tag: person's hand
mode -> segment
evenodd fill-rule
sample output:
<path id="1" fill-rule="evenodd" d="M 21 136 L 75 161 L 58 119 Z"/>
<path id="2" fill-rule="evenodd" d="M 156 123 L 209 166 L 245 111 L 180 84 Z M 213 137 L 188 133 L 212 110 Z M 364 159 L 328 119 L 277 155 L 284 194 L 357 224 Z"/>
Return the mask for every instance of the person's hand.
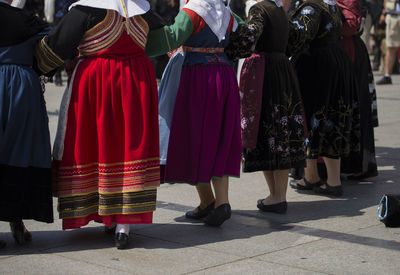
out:
<path id="1" fill-rule="evenodd" d="M 288 12 L 288 9 L 289 11 L 291 5 L 291 1 L 289 0 L 281 0 L 283 9 L 287 12 Z"/>

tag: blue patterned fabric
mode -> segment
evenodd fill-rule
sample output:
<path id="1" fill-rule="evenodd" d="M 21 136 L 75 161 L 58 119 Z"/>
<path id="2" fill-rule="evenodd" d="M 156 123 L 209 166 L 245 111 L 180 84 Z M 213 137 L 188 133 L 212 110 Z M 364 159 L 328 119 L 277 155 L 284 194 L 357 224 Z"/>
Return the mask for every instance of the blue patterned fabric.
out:
<path id="1" fill-rule="evenodd" d="M 159 88 L 159 125 L 160 147 L 160 164 L 165 165 L 167 156 L 169 140 L 170 130 L 175 101 L 180 82 L 180 78 L 183 64 L 186 54 L 185 52 L 176 52 L 171 58 L 169 62 L 164 71 L 161 82 Z"/>
<path id="2" fill-rule="evenodd" d="M 0 48 L 0 164 L 22 167 L 29 167 L 50 168 L 50 140 L 48 126 L 48 119 L 44 99 L 40 82 L 38 76 L 32 68 L 34 46 L 39 37 L 39 35 L 20 44 L 9 47 L 4 47 Z"/>

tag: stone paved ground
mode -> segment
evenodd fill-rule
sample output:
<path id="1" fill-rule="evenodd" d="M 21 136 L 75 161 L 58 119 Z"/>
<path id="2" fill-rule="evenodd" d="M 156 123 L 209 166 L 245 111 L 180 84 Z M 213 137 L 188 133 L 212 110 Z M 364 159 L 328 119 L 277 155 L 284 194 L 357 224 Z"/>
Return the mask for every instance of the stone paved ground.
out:
<path id="1" fill-rule="evenodd" d="M 113 237 L 104 234 L 101 226 L 96 223 L 79 230 L 62 231 L 60 220 L 48 225 L 30 221 L 25 223 L 33 234 L 33 242 L 25 247 L 14 245 L 7 223 L 0 223 L 0 238 L 7 241 L 8 247 L 0 251 L 0 274 L 379 274 L 400 274 L 400 228 L 389 229 L 379 222 L 377 215 L 377 204 L 383 193 L 400 192 L 400 76 L 394 76 L 394 85 L 378 87 L 378 102 L 380 125 L 376 130 L 377 159 L 379 167 L 379 176 L 363 182 L 344 181 L 344 197 L 336 199 L 288 190 L 289 211 L 286 215 L 260 213 L 256 207 L 256 200 L 266 195 L 267 187 L 261 173 L 243 174 L 240 179 L 232 179 L 230 194 L 233 216 L 220 228 L 210 228 L 198 223 L 191 223 L 183 218 L 184 212 L 199 204 L 194 188 L 186 185 L 163 185 L 158 193 L 158 209 L 155 214 L 153 225 L 132 226 L 131 245 L 128 250 L 120 251 L 114 248 Z M 62 89 L 48 83 L 46 95 L 52 138 L 55 132 Z"/>

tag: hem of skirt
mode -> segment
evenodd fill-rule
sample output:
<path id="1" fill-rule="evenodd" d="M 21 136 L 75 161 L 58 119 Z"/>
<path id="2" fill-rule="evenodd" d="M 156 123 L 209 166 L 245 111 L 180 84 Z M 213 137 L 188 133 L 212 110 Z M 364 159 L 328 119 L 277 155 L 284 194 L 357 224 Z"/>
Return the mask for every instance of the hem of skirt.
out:
<path id="1" fill-rule="evenodd" d="M 324 157 L 334 159 L 338 159 L 346 157 L 349 154 L 337 155 L 333 156 L 333 155 L 324 154 L 320 154 L 318 155 L 312 155 L 306 156 L 306 159 L 317 159 L 321 157 Z"/>
<path id="2" fill-rule="evenodd" d="M 248 167 L 248 165 L 244 164 L 243 171 L 245 173 L 249 173 L 263 171 L 269 171 L 282 170 L 286 170 L 294 168 L 294 169 L 299 168 L 304 168 L 306 165 L 305 160 L 302 160 L 291 164 L 277 167 L 275 166 L 269 166 L 263 165 L 265 166 L 260 166 Z"/>
<path id="3" fill-rule="evenodd" d="M 14 218 L 16 217 L 10 218 L 4 217 L 0 217 L 0 221 L 7 222 L 16 222 L 22 220 L 33 220 L 39 222 L 50 224 L 50 223 L 54 223 L 54 219 L 52 218 L 46 218 L 30 217 Z"/>
<path id="4" fill-rule="evenodd" d="M 210 184 L 211 180 L 215 178 L 218 179 L 222 179 L 223 177 L 227 177 L 240 178 L 240 175 L 235 175 L 225 174 L 222 176 L 212 176 L 209 182 L 203 182 L 189 183 L 191 182 L 187 180 L 179 181 L 169 181 L 167 180 L 163 182 L 166 183 L 173 185 L 174 184 L 188 184 L 194 186 L 201 184 L 202 185 Z"/>
<path id="5" fill-rule="evenodd" d="M 153 214 L 154 211 L 135 214 L 131 214 L 123 215 L 122 214 L 101 216 L 96 213 L 80 218 L 62 218 L 62 230 L 74 229 L 78 229 L 87 225 L 92 221 L 99 223 L 103 223 L 106 226 L 111 226 L 113 222 L 120 224 L 153 224 Z M 132 218 L 135 217 L 134 221 L 128 218 Z"/>

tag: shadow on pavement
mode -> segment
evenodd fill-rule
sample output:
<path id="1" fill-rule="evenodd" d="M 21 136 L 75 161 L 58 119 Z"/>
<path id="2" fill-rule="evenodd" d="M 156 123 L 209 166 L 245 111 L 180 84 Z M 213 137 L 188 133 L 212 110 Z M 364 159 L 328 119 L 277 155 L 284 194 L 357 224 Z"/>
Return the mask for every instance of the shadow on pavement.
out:
<path id="1" fill-rule="evenodd" d="M 254 205 L 254 210 L 237 210 L 233 204 L 232 218 L 219 228 L 205 226 L 200 222 L 192 222 L 184 218 L 184 213 L 194 207 L 169 202 L 157 201 L 157 208 L 177 211 L 177 217 L 170 223 L 157 224 L 133 227 L 132 243 L 131 248 L 155 249 L 159 248 L 170 249 L 177 249 L 215 243 L 223 243 L 227 241 L 249 239 L 249 245 L 254 245 L 255 240 L 250 241 L 251 237 L 260 236 L 267 238 L 269 234 L 283 231 L 310 236 L 393 250 L 400 251 L 400 242 L 370 237 L 364 237 L 350 232 L 352 230 L 322 229 L 304 225 L 304 222 L 320 220 L 332 218 L 331 223 L 350 222 L 342 219 L 335 220 L 334 217 L 359 217 L 365 215 L 365 209 L 376 206 L 384 193 L 400 193 L 398 180 L 399 176 L 400 149 L 385 147 L 377 147 L 377 161 L 381 169 L 378 176 L 361 182 L 353 181 L 343 181 L 345 195 L 340 198 L 328 198 L 322 196 L 316 200 L 315 196 L 309 201 L 289 201 L 288 212 L 284 215 L 259 212 Z M 8 256 L 30 254 L 66 253 L 70 252 L 111 248 L 114 249 L 114 242 L 113 235 L 108 235 L 103 232 L 103 227 L 99 225 L 95 227 L 87 227 L 77 230 L 63 231 L 59 230 L 47 231 L 32 231 L 33 242 L 23 247 L 15 245 L 10 233 L 0 233 L 0 239 L 7 241 L 8 247 L 0 251 L 0 257 Z M 365 227 L 378 225 L 378 219 L 377 214 L 372 222 L 369 216 L 357 220 L 357 228 L 363 228 L 362 221 L 369 223 Z M 342 224 L 341 229 L 346 228 L 346 224 Z M 386 230 L 383 225 L 381 230 Z"/>

